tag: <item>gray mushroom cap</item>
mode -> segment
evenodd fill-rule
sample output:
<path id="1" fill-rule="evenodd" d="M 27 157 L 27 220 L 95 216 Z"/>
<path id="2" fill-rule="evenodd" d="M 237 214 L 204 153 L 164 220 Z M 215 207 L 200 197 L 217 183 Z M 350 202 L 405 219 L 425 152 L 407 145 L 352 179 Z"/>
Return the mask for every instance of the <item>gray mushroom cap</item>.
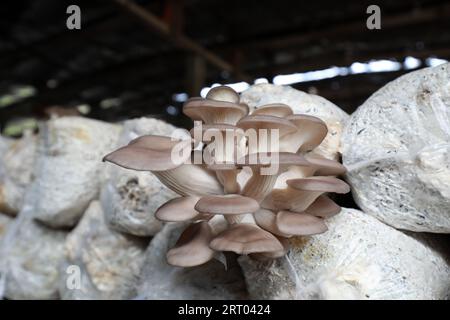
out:
<path id="1" fill-rule="evenodd" d="M 171 222 L 187 221 L 198 217 L 199 213 L 194 209 L 195 205 L 199 199 L 199 197 L 193 196 L 187 196 L 185 197 L 180 197 L 172 199 L 165 203 L 156 210 L 155 215 L 156 218 L 162 221 Z"/>
<path id="2" fill-rule="evenodd" d="M 128 145 L 118 149 L 105 156 L 102 161 L 110 162 L 125 168 L 140 171 L 164 171 L 176 168 L 181 165 L 191 157 L 191 152 L 192 146 L 190 140 L 174 140 L 169 137 L 157 136 L 143 136 L 131 141 Z M 183 151 L 182 156 L 176 162 L 172 153 L 175 149 L 173 148 L 178 148 L 178 150 Z"/>
<path id="3" fill-rule="evenodd" d="M 293 111 L 288 105 L 280 103 L 270 103 L 272 104 L 267 104 L 260 106 L 252 112 L 252 115 L 266 115 L 279 117 L 284 118 L 288 116 L 293 114 Z"/>
<path id="4" fill-rule="evenodd" d="M 226 194 L 228 195 L 214 196 L 204 196 L 196 203 L 195 208 L 198 212 L 201 212 L 213 214 L 238 214 L 253 213 L 259 209 L 259 205 L 257 201 L 251 198 L 236 194 Z"/>
<path id="5" fill-rule="evenodd" d="M 231 225 L 227 230 L 221 232 L 221 233 L 211 241 L 210 246 L 213 249 L 217 251 L 231 251 L 240 254 L 248 254 L 260 252 L 270 252 L 283 250 L 283 247 L 279 240 L 272 234 L 254 225 L 245 223 Z"/>

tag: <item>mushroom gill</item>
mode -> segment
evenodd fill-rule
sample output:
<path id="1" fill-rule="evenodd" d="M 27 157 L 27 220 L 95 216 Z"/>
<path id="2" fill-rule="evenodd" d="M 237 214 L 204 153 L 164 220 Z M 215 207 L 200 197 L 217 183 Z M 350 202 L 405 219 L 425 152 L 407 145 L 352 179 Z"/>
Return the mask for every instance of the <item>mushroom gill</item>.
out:
<path id="1" fill-rule="evenodd" d="M 192 140 L 180 140 L 157 136 L 145 136 L 134 140 L 127 145 L 105 156 L 104 160 L 129 169 L 150 171 L 158 177 L 162 183 L 180 195 L 161 206 L 154 215 L 160 220 L 170 222 L 183 222 L 188 224 L 175 246 L 167 254 L 168 263 L 175 266 L 190 267 L 205 263 L 217 256 L 217 252 L 226 251 L 247 255 L 254 259 L 267 260 L 281 257 L 289 251 L 289 237 L 312 235 L 327 231 L 326 219 L 338 213 L 341 209 L 326 194 L 349 192 L 349 185 L 335 177 L 345 173 L 345 168 L 336 161 L 326 159 L 315 154 L 314 149 L 321 144 L 328 131 L 325 122 L 313 116 L 294 114 L 289 106 L 279 103 L 258 106 L 250 115 L 248 106 L 240 102 L 239 94 L 229 87 L 219 86 L 210 90 L 205 98 L 191 98 L 184 104 L 183 112 L 197 123 L 191 131 Z M 191 161 L 200 157 L 203 162 Z"/>

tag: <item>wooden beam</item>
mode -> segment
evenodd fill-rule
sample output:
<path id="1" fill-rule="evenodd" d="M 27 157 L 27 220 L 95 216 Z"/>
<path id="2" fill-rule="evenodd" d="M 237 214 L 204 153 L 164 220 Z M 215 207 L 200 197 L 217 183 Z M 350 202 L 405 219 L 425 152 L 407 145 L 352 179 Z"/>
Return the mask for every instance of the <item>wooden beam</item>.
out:
<path id="1" fill-rule="evenodd" d="M 140 19 L 149 27 L 163 37 L 172 42 L 177 46 L 183 49 L 199 55 L 212 65 L 215 66 L 221 70 L 226 71 L 235 76 L 238 80 L 250 81 L 251 78 L 247 75 L 239 71 L 232 65 L 214 53 L 208 50 L 196 42 L 181 34 L 174 36 L 174 35 L 170 27 L 158 17 L 142 7 L 128 0 L 115 0 L 115 2 L 121 6 L 127 11 Z"/>
<path id="2" fill-rule="evenodd" d="M 239 46 L 241 50 L 276 49 L 284 48 L 302 45 L 316 39 L 328 38 L 333 39 L 333 37 L 364 32 L 369 32 L 366 27 L 366 20 L 367 16 L 362 15 L 358 20 L 335 25 L 330 25 L 321 29 L 299 34 L 294 34 L 255 41 L 247 41 L 243 43 L 228 44 L 234 47 Z M 414 10 L 398 14 L 382 16 L 381 30 L 376 30 L 371 32 L 380 32 L 397 27 L 406 26 L 427 22 L 434 22 L 440 19 L 444 19 L 450 17 L 450 3 L 446 3 L 441 5 L 437 5 L 419 10 Z"/>
<path id="3" fill-rule="evenodd" d="M 187 92 L 189 96 L 199 96 L 200 91 L 205 84 L 206 76 L 206 68 L 204 59 L 198 55 L 191 54 L 187 57 L 186 66 L 186 84 Z"/>

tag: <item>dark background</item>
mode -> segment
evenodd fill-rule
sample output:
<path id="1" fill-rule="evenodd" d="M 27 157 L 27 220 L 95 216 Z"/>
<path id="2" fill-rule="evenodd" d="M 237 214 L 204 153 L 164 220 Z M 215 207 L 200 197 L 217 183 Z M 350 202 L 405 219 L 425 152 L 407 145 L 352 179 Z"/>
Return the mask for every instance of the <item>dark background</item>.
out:
<path id="1" fill-rule="evenodd" d="M 432 58 L 448 59 L 450 55 L 450 2 L 429 0 L 351 1 L 320 0 L 308 1 L 166 0 L 153 1 L 109 0 L 67 1 L 63 0 L 1 0 L 0 5 L 0 128 L 4 134 L 19 135 L 24 126 L 35 126 L 35 119 L 43 119 L 52 114 L 79 114 L 108 121 L 116 121 L 145 115 L 161 118 L 180 126 L 190 125 L 181 112 L 182 101 L 188 96 L 197 96 L 202 88 L 217 83 L 227 84 L 245 81 L 252 84 L 255 79 L 265 78 L 270 82 L 278 75 L 297 73 L 327 69 L 333 66 L 348 67 L 357 62 L 366 63 L 372 60 L 389 60 L 397 63 L 397 70 L 346 74 L 327 79 L 292 83 L 293 87 L 323 96 L 350 113 L 381 86 L 405 72 L 435 64 L 437 60 Z M 66 26 L 66 9 L 72 3 L 81 7 L 81 30 L 68 30 Z M 381 7 L 381 30 L 366 29 L 367 8 L 371 3 Z"/>

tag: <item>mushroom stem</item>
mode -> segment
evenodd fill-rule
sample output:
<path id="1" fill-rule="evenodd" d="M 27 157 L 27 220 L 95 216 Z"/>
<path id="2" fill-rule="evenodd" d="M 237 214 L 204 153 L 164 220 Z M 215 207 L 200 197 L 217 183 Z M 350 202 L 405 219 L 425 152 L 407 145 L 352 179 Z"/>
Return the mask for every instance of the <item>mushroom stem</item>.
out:
<path id="1" fill-rule="evenodd" d="M 218 215 L 214 215 L 208 222 L 208 223 L 211 228 L 213 234 L 216 235 L 222 232 L 227 229 L 228 225 L 228 224 L 224 216 Z"/>
<path id="2" fill-rule="evenodd" d="M 238 214 L 234 215 L 226 215 L 225 218 L 228 223 L 229 224 L 231 225 L 236 224 L 242 222 L 243 219 L 245 214 Z"/>
<path id="3" fill-rule="evenodd" d="M 224 192 L 227 194 L 238 194 L 240 191 L 240 186 L 237 181 L 237 170 L 235 169 L 231 169 L 229 170 L 218 170 L 216 171 L 216 175 L 218 179 L 223 186 L 224 188 Z"/>
<path id="4" fill-rule="evenodd" d="M 242 192 L 243 195 L 254 199 L 259 202 L 262 202 L 266 196 L 270 193 L 277 180 L 277 175 L 262 175 L 258 172 L 260 168 L 253 169 L 253 174 L 246 184 Z"/>

